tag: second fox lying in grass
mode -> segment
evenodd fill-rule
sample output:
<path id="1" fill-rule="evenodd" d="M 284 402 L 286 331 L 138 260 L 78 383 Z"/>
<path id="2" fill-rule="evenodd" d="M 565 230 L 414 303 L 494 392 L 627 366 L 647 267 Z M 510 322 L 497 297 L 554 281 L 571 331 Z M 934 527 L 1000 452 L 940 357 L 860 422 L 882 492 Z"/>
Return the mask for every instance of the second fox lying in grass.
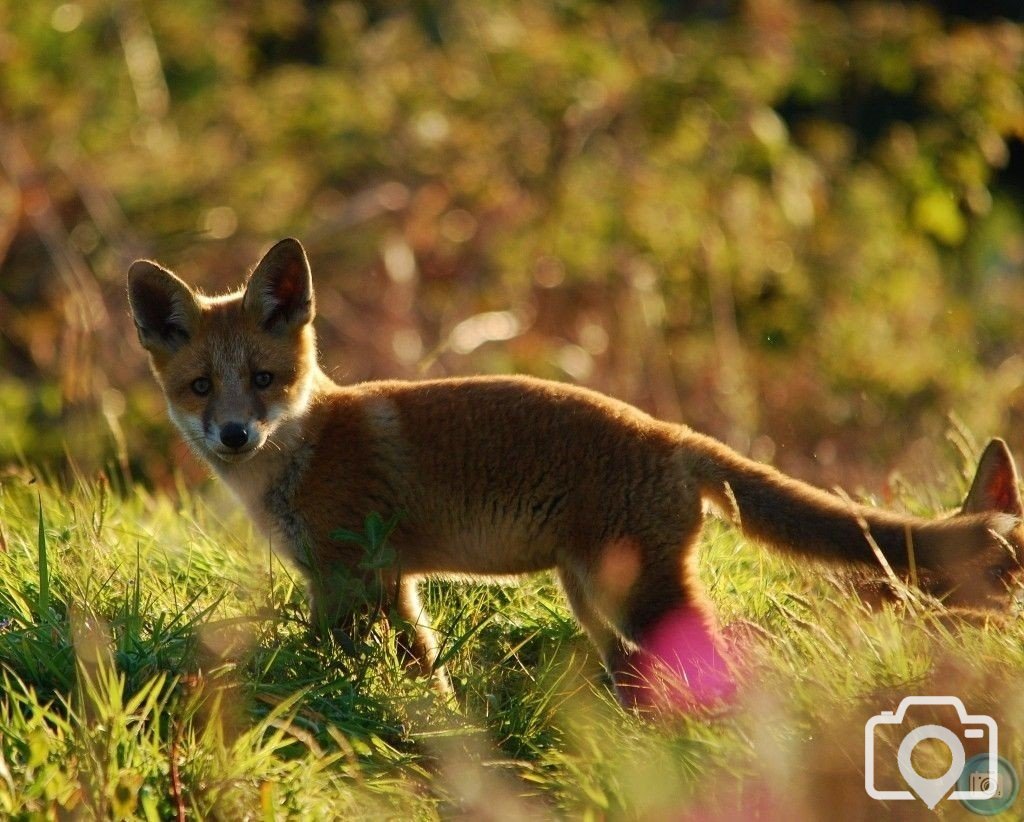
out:
<path id="1" fill-rule="evenodd" d="M 583 388 L 523 377 L 489 377 L 412 382 L 386 381 L 339 387 L 318 368 L 313 327 L 314 297 L 309 263 L 299 242 L 285 239 L 273 247 L 258 264 L 243 290 L 219 297 L 202 296 L 155 262 L 137 261 L 129 271 L 129 300 L 139 336 L 167 399 L 170 416 L 188 441 L 243 502 L 252 517 L 304 569 L 310 580 L 314 624 L 339 623 L 357 607 L 344 580 L 362 574 L 365 587 L 379 591 L 415 629 L 413 651 L 421 667 L 446 681 L 437 664 L 437 643 L 416 588 L 423 575 L 509 575 L 555 568 L 575 615 L 598 648 L 620 690 L 631 674 L 663 665 L 686 683 L 686 698 L 705 703 L 728 699 L 735 687 L 694 567 L 704 499 L 713 502 L 752 539 L 792 555 L 878 568 L 878 550 L 893 569 L 954 606 L 1007 609 L 1024 548 L 1021 502 L 1013 460 L 1001 440 L 989 444 L 963 509 L 953 517 L 930 521 L 858 505 L 783 475 L 681 425 L 664 423 L 624 403 Z M 339 528 L 357 530 L 373 512 L 398 519 L 390 540 L 396 557 L 389 569 L 361 571 L 361 548 L 331 537 Z"/>

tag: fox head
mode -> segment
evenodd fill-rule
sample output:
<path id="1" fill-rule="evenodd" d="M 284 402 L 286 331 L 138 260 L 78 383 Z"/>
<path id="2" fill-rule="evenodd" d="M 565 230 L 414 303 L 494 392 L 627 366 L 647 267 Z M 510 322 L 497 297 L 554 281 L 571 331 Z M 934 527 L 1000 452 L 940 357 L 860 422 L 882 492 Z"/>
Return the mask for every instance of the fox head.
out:
<path id="1" fill-rule="evenodd" d="M 924 557 L 927 567 L 920 569 L 920 586 L 953 609 L 1005 612 L 1019 596 L 1024 578 L 1024 506 L 1021 499 L 1018 475 L 1012 455 L 1003 439 L 994 439 L 989 442 L 982 455 L 970 489 L 960 510 L 947 520 L 940 521 L 930 561 Z M 971 523 L 970 530 L 966 532 L 956 526 L 962 523 Z"/>
<path id="2" fill-rule="evenodd" d="M 1004 609 L 1009 599 L 1018 595 L 1024 578 L 1024 506 L 1021 502 L 1020 483 L 1015 462 L 1006 443 L 1000 439 L 991 439 L 982 453 L 974 479 L 959 515 L 984 514 L 1005 514 L 1007 525 L 1003 533 L 991 532 L 992 540 L 989 548 L 974 558 L 968 573 L 956 574 L 959 578 L 952 595 L 955 599 L 980 602 L 983 607 Z"/>
<path id="3" fill-rule="evenodd" d="M 210 298 L 195 291 L 168 270 L 149 260 L 134 261 L 128 272 L 128 298 L 140 341 L 149 354 L 152 369 L 166 396 L 170 416 L 194 450 L 215 467 L 248 460 L 291 430 L 289 423 L 298 419 L 306 409 L 317 372 L 313 321 L 314 299 L 310 268 L 304 250 L 296 239 L 284 239 L 271 248 L 258 264 L 241 291 Z"/>

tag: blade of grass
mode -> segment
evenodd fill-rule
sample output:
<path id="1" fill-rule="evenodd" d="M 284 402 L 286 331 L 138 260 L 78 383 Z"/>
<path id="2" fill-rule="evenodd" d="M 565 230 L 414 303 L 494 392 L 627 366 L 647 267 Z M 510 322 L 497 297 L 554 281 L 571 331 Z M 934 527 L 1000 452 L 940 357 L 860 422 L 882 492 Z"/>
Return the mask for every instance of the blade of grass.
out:
<path id="1" fill-rule="evenodd" d="M 37 539 L 38 549 L 38 559 L 39 591 L 37 605 L 38 615 L 40 624 L 48 619 L 50 603 L 50 586 L 47 551 L 43 511 L 41 499 L 41 495 L 37 490 L 38 508 L 38 535 Z"/>
<path id="2" fill-rule="evenodd" d="M 453 639 L 450 645 L 446 647 L 443 641 L 435 663 L 435 668 L 447 664 L 448 660 L 454 657 L 463 646 L 474 636 L 478 633 L 490 622 L 497 616 L 495 611 L 483 617 L 478 623 L 472 626 L 462 635 Z"/>

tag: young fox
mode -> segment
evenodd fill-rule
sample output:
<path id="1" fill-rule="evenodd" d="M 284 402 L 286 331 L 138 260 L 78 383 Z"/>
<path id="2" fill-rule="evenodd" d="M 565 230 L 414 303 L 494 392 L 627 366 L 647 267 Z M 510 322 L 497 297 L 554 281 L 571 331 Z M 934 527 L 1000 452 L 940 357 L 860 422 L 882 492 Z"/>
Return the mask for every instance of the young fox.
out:
<path id="1" fill-rule="evenodd" d="M 964 507 L 953 517 L 931 521 L 863 506 L 789 478 L 681 425 L 659 421 L 631 406 L 583 388 L 519 376 L 335 385 L 318 367 L 313 327 L 314 297 L 309 264 L 300 242 L 285 238 L 263 257 L 240 292 L 205 297 L 153 262 L 137 260 L 128 271 L 129 302 L 138 333 L 167 399 L 170 416 L 191 446 L 233 490 L 255 521 L 309 575 L 313 624 L 339 624 L 357 607 L 341 580 L 356 574 L 415 628 L 412 650 L 421 669 L 445 678 L 437 663 L 438 645 L 417 593 L 417 580 L 424 575 L 508 575 L 555 568 L 574 612 L 620 687 L 632 671 L 665 665 L 687 684 L 699 702 L 727 699 L 733 685 L 711 614 L 701 594 L 694 565 L 704 499 L 714 504 L 755 541 L 800 557 L 878 568 L 880 552 L 893 570 L 956 607 L 1007 609 L 1024 554 L 1023 512 L 1014 462 L 1002 440 L 989 442 Z M 397 558 L 387 571 L 367 571 L 360 546 L 331 537 L 340 528 L 358 531 L 373 512 L 398 519 L 389 541 Z"/>

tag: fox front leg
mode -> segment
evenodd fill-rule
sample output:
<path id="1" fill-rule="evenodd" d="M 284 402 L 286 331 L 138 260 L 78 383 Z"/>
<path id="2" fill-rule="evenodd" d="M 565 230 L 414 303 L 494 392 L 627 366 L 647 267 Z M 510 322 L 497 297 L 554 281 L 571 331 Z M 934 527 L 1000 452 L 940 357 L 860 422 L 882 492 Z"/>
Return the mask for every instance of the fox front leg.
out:
<path id="1" fill-rule="evenodd" d="M 310 629 L 316 635 L 322 637 L 333 636 L 347 653 L 355 654 L 365 645 L 369 632 L 379 619 L 387 617 L 395 597 L 397 579 L 388 579 L 378 573 L 359 573 L 347 569 L 328 574 L 315 574 L 308 586 L 310 606 Z"/>

